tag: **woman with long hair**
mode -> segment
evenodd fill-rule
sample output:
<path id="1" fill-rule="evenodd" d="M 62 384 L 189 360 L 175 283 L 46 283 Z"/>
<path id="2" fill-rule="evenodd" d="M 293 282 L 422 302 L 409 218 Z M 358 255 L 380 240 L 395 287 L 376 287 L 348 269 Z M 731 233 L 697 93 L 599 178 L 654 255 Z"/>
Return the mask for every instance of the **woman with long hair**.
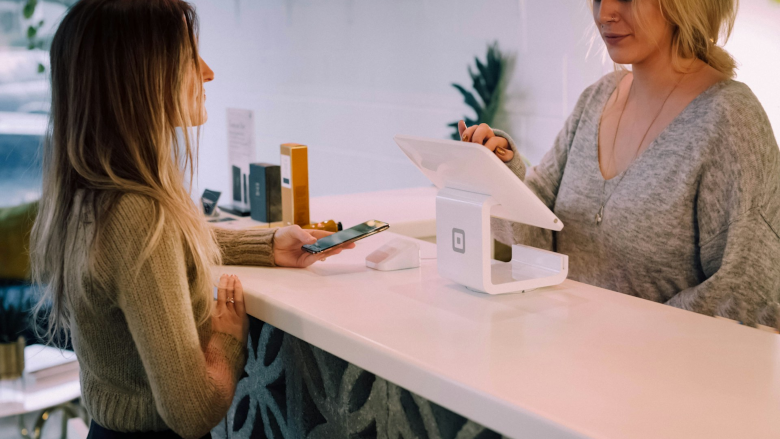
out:
<path id="1" fill-rule="evenodd" d="M 207 121 L 203 83 L 212 80 L 215 75 L 198 54 L 196 13 L 188 3 L 180 0 L 81 0 L 67 13 L 56 32 L 51 49 L 52 106 L 50 130 L 43 154 L 44 178 L 43 195 L 31 239 L 33 278 L 45 291 L 35 313 L 48 310 L 48 340 L 69 331 L 80 365 L 83 402 L 92 418 L 89 438 L 133 437 L 204 437 L 226 415 L 244 364 L 248 326 L 240 280 L 224 274 L 219 280 L 216 304 L 213 300 L 212 266 L 220 264 L 307 267 L 323 256 L 305 254 L 300 247 L 328 233 L 305 231 L 296 226 L 279 229 L 229 231 L 210 228 L 192 201 L 185 175 L 192 176 L 197 153 L 197 127 Z"/>
<path id="2" fill-rule="evenodd" d="M 562 231 L 554 233 L 497 220 L 493 222 L 497 238 L 506 243 L 519 242 L 568 254 L 572 279 L 696 312 L 730 318 L 752 326 L 759 324 L 780 328 L 780 264 L 780 154 L 770 123 L 759 101 L 745 84 L 733 80 L 736 61 L 717 43 L 729 37 L 737 12 L 737 0 L 592 0 L 594 22 L 612 60 L 618 65 L 632 65 L 630 71 L 622 68 L 586 88 L 551 149 L 538 165 L 526 170 L 513 141 L 503 132 L 484 125 L 468 127 L 459 123 L 463 140 L 485 145 L 508 165 L 566 225 Z"/>

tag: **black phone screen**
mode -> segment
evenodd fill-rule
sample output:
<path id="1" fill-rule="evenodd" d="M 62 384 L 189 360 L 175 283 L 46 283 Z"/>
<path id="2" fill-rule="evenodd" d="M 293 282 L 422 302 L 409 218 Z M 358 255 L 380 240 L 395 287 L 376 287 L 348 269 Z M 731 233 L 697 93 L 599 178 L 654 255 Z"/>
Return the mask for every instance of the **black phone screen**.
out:
<path id="1" fill-rule="evenodd" d="M 208 216 L 212 215 L 219 199 L 221 192 L 206 189 L 203 194 L 201 198 L 203 204 L 204 214 Z"/>
<path id="2" fill-rule="evenodd" d="M 304 245 L 303 249 L 311 253 L 318 253 L 348 242 L 355 241 L 387 229 L 389 226 L 388 224 L 380 221 L 371 220 L 320 239 L 312 245 Z"/>

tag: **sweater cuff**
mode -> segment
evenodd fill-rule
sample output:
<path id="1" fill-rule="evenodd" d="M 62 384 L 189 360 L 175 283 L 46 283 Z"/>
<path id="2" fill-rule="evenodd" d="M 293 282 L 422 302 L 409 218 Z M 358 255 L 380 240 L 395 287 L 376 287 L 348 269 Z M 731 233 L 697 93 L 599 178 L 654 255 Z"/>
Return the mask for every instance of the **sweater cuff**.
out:
<path id="1" fill-rule="evenodd" d="M 493 129 L 493 132 L 496 136 L 504 138 L 507 140 L 510 147 L 513 152 L 513 157 L 510 161 L 505 163 L 510 169 L 516 175 L 522 180 L 524 181 L 526 173 L 526 167 L 521 155 L 518 150 L 513 139 L 505 132 L 497 129 Z"/>
<path id="2" fill-rule="evenodd" d="M 223 261 L 223 265 L 275 266 L 274 255 L 274 236 L 277 229 L 258 229 L 238 230 L 236 231 L 214 228 L 215 237 L 222 252 Z"/>
<path id="3" fill-rule="evenodd" d="M 247 359 L 247 347 L 239 342 L 235 337 L 229 334 L 220 332 L 214 332 L 210 335 L 215 343 L 220 347 L 225 359 L 227 363 L 227 367 L 231 368 L 236 381 L 241 376 L 241 372 L 245 367 Z"/>

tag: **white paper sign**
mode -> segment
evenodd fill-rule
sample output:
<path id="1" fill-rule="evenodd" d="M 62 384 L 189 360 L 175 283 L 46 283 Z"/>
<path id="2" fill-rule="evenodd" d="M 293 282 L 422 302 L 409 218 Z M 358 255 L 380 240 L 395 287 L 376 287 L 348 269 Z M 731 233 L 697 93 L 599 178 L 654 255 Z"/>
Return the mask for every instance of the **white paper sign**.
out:
<path id="1" fill-rule="evenodd" d="M 287 188 L 291 188 L 291 156 L 283 154 L 281 156 L 281 163 L 280 167 L 281 173 L 281 186 Z"/>
<path id="2" fill-rule="evenodd" d="M 254 161 L 255 155 L 254 122 L 254 115 L 252 110 L 227 108 L 228 153 L 231 170 L 232 200 L 234 205 L 249 209 L 248 179 L 249 175 L 249 164 Z"/>

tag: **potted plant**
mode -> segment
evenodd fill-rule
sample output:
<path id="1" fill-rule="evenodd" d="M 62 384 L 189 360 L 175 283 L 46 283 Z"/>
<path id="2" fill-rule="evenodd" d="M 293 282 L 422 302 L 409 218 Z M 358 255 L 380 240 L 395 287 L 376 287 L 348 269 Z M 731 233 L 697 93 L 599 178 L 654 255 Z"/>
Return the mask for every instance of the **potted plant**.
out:
<path id="1" fill-rule="evenodd" d="M 23 293 L 11 294 L 6 290 L 6 296 L 0 296 L 0 380 L 15 379 L 20 378 L 24 370 L 24 357 L 25 339 L 21 334 L 28 326 L 30 321 L 29 312 L 26 305 L 28 301 Z"/>
<path id="2" fill-rule="evenodd" d="M 477 125 L 483 123 L 492 125 L 501 100 L 503 75 L 508 59 L 498 48 L 498 42 L 494 43 L 488 46 L 485 64 L 479 58 L 475 58 L 476 71 L 472 70 L 471 66 L 468 66 L 468 72 L 472 80 L 473 93 L 459 84 L 452 84 L 462 95 L 466 104 L 475 111 L 476 119 L 464 115 L 463 119 L 467 126 Z M 458 121 L 448 124 L 455 130 L 451 136 L 453 140 L 460 140 L 458 129 Z"/>

